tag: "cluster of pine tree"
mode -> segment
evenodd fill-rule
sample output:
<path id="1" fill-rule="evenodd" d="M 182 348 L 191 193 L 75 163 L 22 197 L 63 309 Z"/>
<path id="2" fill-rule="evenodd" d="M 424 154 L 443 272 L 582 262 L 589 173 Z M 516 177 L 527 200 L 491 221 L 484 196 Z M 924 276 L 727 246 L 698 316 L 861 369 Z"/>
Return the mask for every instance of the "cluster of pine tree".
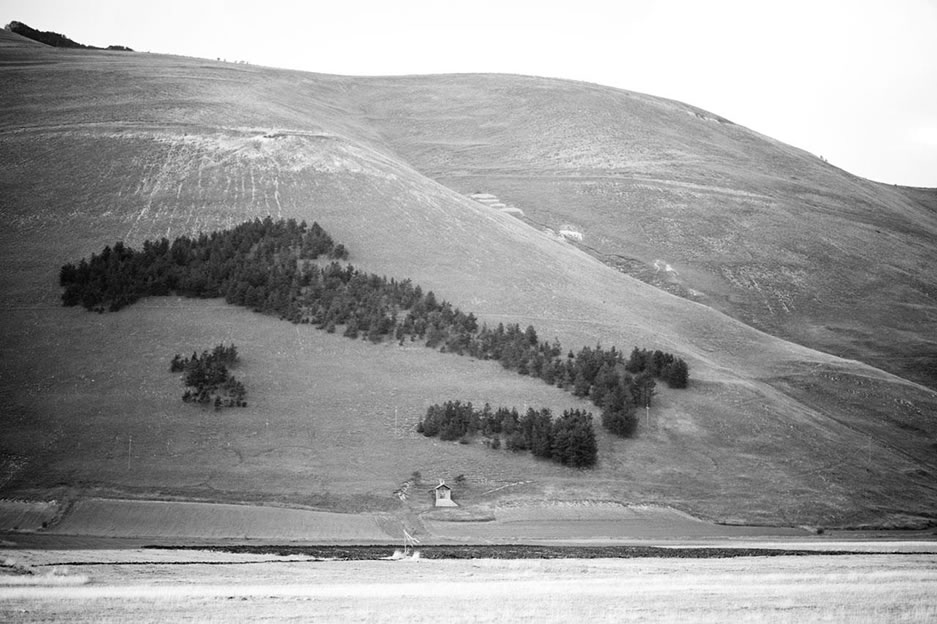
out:
<path id="1" fill-rule="evenodd" d="M 464 314 L 447 302 L 439 302 L 432 291 L 424 293 L 420 286 L 412 284 L 409 279 L 401 281 L 359 271 L 352 266 L 334 262 L 321 268 L 313 264 L 303 269 L 298 281 L 290 291 L 290 306 L 285 317 L 295 322 L 309 323 L 333 333 L 338 325 L 344 325 L 343 335 L 350 338 L 364 338 L 376 343 L 392 338 L 402 343 L 408 338 L 426 340 L 427 346 L 446 348 L 441 339 L 449 333 L 469 337 L 477 330 L 477 319 L 471 314 Z"/>
<path id="2" fill-rule="evenodd" d="M 246 407 L 246 390 L 243 384 L 228 372 L 228 366 L 234 366 L 238 361 L 238 354 L 235 345 L 226 346 L 220 343 L 210 351 L 203 351 L 201 355 L 194 352 L 190 358 L 184 358 L 176 353 L 170 364 L 170 372 L 184 372 L 183 381 L 186 389 L 182 396 L 183 402 L 192 402 L 206 405 L 212 404 L 216 410 L 226 407 Z"/>
<path id="3" fill-rule="evenodd" d="M 672 354 L 663 352 L 659 350 L 651 351 L 635 347 L 631 354 L 628 362 L 625 367 L 627 371 L 637 374 L 646 372 L 655 377 L 662 379 L 672 388 L 687 388 L 689 374 L 688 366 L 684 360 L 676 357 Z"/>
<path id="4" fill-rule="evenodd" d="M 619 349 L 585 348 L 565 356 L 558 341 L 541 341 L 532 325 L 522 330 L 519 324 L 479 325 L 477 318 L 407 280 L 401 281 L 363 272 L 334 260 L 347 258 L 347 251 L 315 223 L 310 227 L 292 220 L 274 221 L 270 217 L 241 224 L 231 230 L 190 238 L 145 242 L 140 253 L 118 243 L 87 261 L 63 266 L 60 273 L 64 305 L 82 305 L 95 311 L 116 310 L 144 296 L 175 294 L 194 297 L 225 297 L 226 301 L 298 323 L 310 323 L 331 333 L 341 329 L 347 338 L 362 338 L 377 343 L 392 339 L 400 342 L 421 340 L 430 348 L 500 362 L 506 369 L 541 378 L 544 382 L 588 398 L 602 410 L 602 425 L 619 436 L 633 436 L 636 426 L 635 408 L 650 405 L 658 378 L 675 388 L 687 387 L 688 364 L 672 354 L 635 348 L 627 362 Z M 324 266 L 313 261 L 324 254 L 334 261 Z"/>
<path id="5" fill-rule="evenodd" d="M 80 305 L 98 312 L 118 310 L 146 296 L 178 295 L 201 298 L 226 297 L 229 301 L 267 312 L 286 309 L 277 305 L 284 281 L 288 285 L 302 263 L 324 255 L 337 259 L 347 258 L 347 252 L 342 244 L 336 245 L 329 235 L 316 223 L 309 227 L 292 219 L 274 221 L 269 216 L 263 220 L 255 219 L 228 230 L 200 235 L 196 238 L 178 237 L 171 243 L 165 237 L 156 242 L 144 241 L 142 252 L 118 243 L 76 264 L 65 264 L 60 271 L 60 284 L 64 289 L 62 300 L 65 306 Z"/>
<path id="6" fill-rule="evenodd" d="M 602 425 L 611 432 L 624 437 L 632 437 L 637 427 L 636 407 L 650 405 L 656 389 L 656 378 L 664 379 L 670 387 L 685 388 L 688 381 L 688 367 L 685 361 L 671 354 L 658 351 L 650 352 L 636 348 L 626 362 L 623 353 L 614 347 L 605 349 L 598 345 L 593 348 L 585 347 L 575 354 L 571 351 L 563 358 L 561 345 L 555 340 L 551 343 L 539 340 L 536 330 L 530 325 L 523 332 L 517 324 L 505 326 L 500 324 L 493 330 L 484 325 L 478 332 L 457 344 L 464 347 L 464 351 L 475 357 L 498 360 L 504 367 L 524 375 L 539 377 L 546 383 L 571 391 L 574 395 L 589 399 L 602 410 Z"/>
<path id="7" fill-rule="evenodd" d="M 467 443 L 473 436 L 481 434 L 490 448 L 499 449 L 503 443 L 510 451 L 530 451 L 534 456 L 553 460 L 564 465 L 580 468 L 594 466 L 597 459 L 597 448 L 591 414 L 581 410 L 566 410 L 558 419 L 553 419 L 550 410 L 545 408 L 538 410 L 531 408 L 521 417 L 516 408 L 500 407 L 494 411 L 488 403 L 480 410 L 474 409 L 471 402 L 449 401 L 442 405 L 431 405 L 417 427 L 417 431 L 428 437 L 439 437 L 444 440 L 460 440 Z"/>
<path id="8" fill-rule="evenodd" d="M 617 435 L 628 437 L 634 434 L 637 423 L 635 407 L 650 406 L 656 385 L 655 378 L 662 378 L 672 387 L 687 387 L 688 367 L 684 361 L 668 353 L 635 349 L 627 363 L 620 350 L 585 347 L 575 354 L 571 350 L 564 359 L 559 341 L 541 341 L 533 325 L 522 330 L 519 324 L 500 324 L 494 328 L 479 324 L 473 313 L 466 313 L 406 280 L 402 282 L 360 272 L 350 266 L 333 263 L 320 269 L 314 266 L 305 272 L 291 304 L 293 311 L 286 317 L 315 324 L 330 333 L 343 324 L 345 337 L 354 338 L 362 337 L 376 343 L 392 337 L 400 342 L 422 340 L 429 347 L 486 360 L 497 360 L 507 369 L 542 379 L 546 383 L 571 391 L 577 396 L 590 398 L 602 411 L 602 425 Z"/>

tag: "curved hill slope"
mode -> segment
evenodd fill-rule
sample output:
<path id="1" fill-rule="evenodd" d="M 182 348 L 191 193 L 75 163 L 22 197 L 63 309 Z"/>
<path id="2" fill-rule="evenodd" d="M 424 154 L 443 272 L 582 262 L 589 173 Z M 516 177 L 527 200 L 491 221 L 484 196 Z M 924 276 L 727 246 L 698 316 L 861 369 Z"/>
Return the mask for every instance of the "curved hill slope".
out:
<path id="1" fill-rule="evenodd" d="M 683 105 L 590 85 L 508 76 L 348 78 L 164 56 L 12 47 L 0 48 L 0 196 L 4 197 L 0 233 L 0 385 L 4 491 L 22 495 L 62 488 L 126 495 L 285 502 L 338 509 L 394 509 L 393 491 L 416 470 L 429 478 L 467 476 L 463 502 L 489 501 L 494 497 L 618 500 L 669 504 L 710 518 L 793 523 L 924 523 L 935 517 L 937 394 L 885 371 L 772 337 L 714 309 L 718 303 L 736 313 L 785 299 L 722 283 L 763 251 L 747 237 L 773 223 L 779 236 L 756 239 L 778 251 L 804 244 L 775 258 L 771 274 L 799 276 L 805 291 L 833 280 L 817 248 L 837 270 L 849 262 L 831 251 L 866 227 L 844 234 L 832 226 L 847 221 L 853 196 L 832 195 L 842 215 L 825 208 L 830 227 L 787 229 L 796 207 L 781 196 L 771 159 L 803 172 L 791 192 L 817 198 L 832 192 L 822 181 L 843 179 L 873 198 L 890 197 L 889 233 L 906 227 L 902 253 L 880 249 L 895 265 L 875 279 L 893 282 L 900 268 L 926 284 L 933 252 L 918 232 L 934 232 L 932 220 L 901 195 L 814 162 L 809 156 Z M 662 348 L 688 360 L 693 381 L 688 391 L 662 391 L 635 441 L 600 436 L 599 468 L 580 472 L 470 445 L 438 444 L 412 434 L 412 425 L 428 405 L 454 398 L 561 409 L 579 404 L 570 395 L 483 363 L 413 347 L 370 346 L 214 303 L 155 300 L 103 316 L 59 307 L 58 268 L 120 239 L 135 247 L 145 239 L 220 228 L 264 214 L 317 221 L 351 250 L 351 262 L 365 270 L 411 279 L 487 322 L 529 322 L 570 349 L 592 344 Z M 178 380 L 166 372 L 171 354 L 210 347 L 222 340 L 238 343 L 252 406 L 231 416 L 199 412 L 178 400 Z M 602 253 L 619 253 L 642 263 L 660 257 L 693 280 L 707 305 L 671 295 L 598 261 Z M 470 189 L 495 192 L 544 222 L 572 221 L 582 229 L 592 254 L 465 196 Z M 847 286 L 820 296 L 815 310 L 842 316 Z M 724 257 L 739 254 L 729 274 L 706 272 Z M 786 324 L 755 313 L 750 321 L 780 331 Z M 752 150 L 765 155 L 758 168 L 743 168 Z M 702 143 L 730 156 L 707 159 Z M 738 219 L 739 206 L 747 206 L 750 222 Z M 620 192 L 628 201 L 597 200 Z M 847 317 L 866 327 L 862 311 Z M 650 234 L 636 237 L 629 222 Z M 908 309 L 927 302 L 905 298 Z"/>
<path id="2" fill-rule="evenodd" d="M 531 223 L 556 230 L 570 223 L 583 235 L 583 246 L 600 259 L 636 277 L 711 306 L 760 329 L 821 350 L 862 361 L 936 388 L 937 380 L 937 282 L 931 269 L 937 266 L 937 189 L 906 189 L 876 183 L 853 176 L 811 155 L 686 104 L 595 85 L 528 77 L 462 75 L 373 80 L 358 88 L 364 111 L 394 149 L 420 171 L 461 192 L 485 191 L 521 209 Z"/>

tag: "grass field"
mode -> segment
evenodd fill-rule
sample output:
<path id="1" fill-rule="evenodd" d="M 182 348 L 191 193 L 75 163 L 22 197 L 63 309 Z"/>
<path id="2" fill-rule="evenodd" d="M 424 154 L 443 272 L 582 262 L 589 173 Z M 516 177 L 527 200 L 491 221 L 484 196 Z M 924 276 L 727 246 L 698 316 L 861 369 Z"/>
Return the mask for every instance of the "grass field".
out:
<path id="1" fill-rule="evenodd" d="M 179 621 L 284 620 L 363 622 L 580 622 L 727 622 L 928 622 L 937 617 L 937 558 L 933 555 L 854 555 L 691 560 L 666 559 L 594 560 L 419 560 L 364 562 L 314 562 L 265 556 L 135 551 L 98 551 L 85 558 L 83 551 L 13 552 L 20 566 L 37 572 L 33 586 L 5 585 L 0 575 L 0 619 L 22 622 Z M 74 586 L 60 580 L 71 576 L 88 582 Z"/>
<path id="2" fill-rule="evenodd" d="M 426 511 L 425 492 L 411 492 L 411 503 L 393 512 L 343 513 L 275 506 L 158 500 L 83 498 L 66 505 L 47 503 L 39 517 L 25 517 L 21 510 L 25 503 L 0 501 L 0 535 L 6 534 L 10 543 L 28 543 L 49 548 L 85 539 L 150 540 L 163 544 L 215 541 L 260 540 L 266 542 L 306 544 L 376 544 L 395 543 L 404 538 L 404 529 L 420 537 L 424 543 L 501 544 L 538 542 L 597 543 L 625 540 L 673 540 L 730 538 L 734 539 L 810 537 L 811 531 L 800 527 L 729 526 L 705 522 L 671 508 L 655 506 L 626 506 L 618 503 L 589 501 L 514 504 L 484 503 L 463 499 L 464 508 Z M 514 489 L 522 489 L 526 482 L 517 482 Z M 824 544 L 823 539 L 814 541 L 816 545 Z"/>
<path id="3" fill-rule="evenodd" d="M 598 429 L 600 457 L 597 469 L 583 472 L 507 452 L 422 438 L 413 427 L 429 405 L 455 398 L 494 405 L 549 406 L 556 414 L 570 407 L 594 407 L 539 381 L 504 372 L 498 364 L 438 353 L 421 346 L 371 345 L 210 301 L 152 299 L 115 314 L 98 315 L 75 309 L 21 310 L 5 328 L 7 353 L 28 355 L 28 366 L 6 369 L 11 390 L 4 443 L 25 458 L 7 478 L 27 496 L 106 496 L 275 503 L 340 511 L 425 511 L 429 503 L 424 491 L 439 480 L 466 476 L 456 495 L 461 505 L 490 505 L 500 498 L 513 503 L 542 500 L 660 502 L 718 517 L 722 502 L 709 496 L 704 481 L 718 479 L 723 496 L 735 500 L 733 516 L 806 524 L 832 514 L 849 499 L 825 488 L 824 504 L 793 501 L 782 510 L 772 503 L 809 484 L 822 489 L 832 471 L 849 471 L 849 463 L 829 465 L 824 473 L 800 475 L 801 466 L 816 461 L 827 434 L 808 429 L 783 433 L 798 440 L 770 478 L 759 475 L 762 458 L 733 452 L 730 447 L 699 445 L 703 431 L 675 393 L 663 391 L 649 419 L 642 420 L 639 440 L 619 440 Z M 216 412 L 181 403 L 181 381 L 167 370 L 172 355 L 222 343 L 236 342 L 243 361 L 235 372 L 248 388 L 248 408 Z M 719 424 L 727 395 L 744 407 L 749 388 L 741 386 L 731 394 L 700 384 L 687 394 Z M 736 445 L 744 432 L 761 449 L 783 424 L 764 417 L 736 430 Z M 393 494 L 416 470 L 424 477 L 405 507 Z M 890 475 L 871 472 L 861 487 L 887 489 Z"/>
<path id="4" fill-rule="evenodd" d="M 438 353 L 420 346 L 372 345 L 266 317 L 215 302 L 155 300 L 112 315 L 92 315 L 80 310 L 57 310 L 55 323 L 72 323 L 71 343 L 47 345 L 30 335 L 23 339 L 50 356 L 33 360 L 37 369 L 21 371 L 22 376 L 46 380 L 57 390 L 47 395 L 24 382 L 22 403 L 38 402 L 39 420 L 22 417 L 6 441 L 28 456 L 39 456 L 28 479 L 47 489 L 67 482 L 92 490 L 99 487 L 162 495 L 228 500 L 276 499 L 281 502 L 332 507 L 341 511 L 396 509 L 400 505 L 393 493 L 418 470 L 429 485 L 464 474 L 476 492 L 523 480 L 532 463 L 539 472 L 572 478 L 577 472 L 509 453 L 427 439 L 415 433 L 415 424 L 429 405 L 455 398 L 496 405 L 546 405 L 557 411 L 582 404 L 570 395 L 535 380 L 505 373 L 496 365 Z M 234 341 L 243 359 L 235 372 L 248 388 L 248 408 L 216 411 L 182 403 L 180 375 L 167 372 L 171 355 Z M 119 410 L 120 418 L 99 411 L 105 403 Z M 145 351 L 127 351 L 128 336 Z"/>
<path id="5" fill-rule="evenodd" d="M 733 523 L 924 526 L 934 521 L 937 393 L 879 370 L 770 336 L 703 305 L 670 295 L 608 267 L 581 249 L 544 234 L 539 227 L 468 199 L 454 164 L 465 164 L 465 185 L 487 165 L 491 176 L 524 172 L 567 178 L 593 172 L 636 180 L 652 173 L 666 181 L 604 203 L 589 198 L 605 188 L 587 175 L 552 198 L 549 184 L 490 189 L 531 216 L 541 202 L 553 219 L 557 202 L 569 203 L 571 223 L 618 237 L 624 225 L 693 247 L 694 222 L 706 236 L 733 229 L 738 214 L 691 213 L 693 182 L 676 175 L 689 168 L 734 202 L 769 170 L 808 173 L 798 190 L 843 179 L 807 156 L 669 102 L 594 86 L 506 77 L 363 79 L 317 75 L 175 57 L 7 48 L 2 50 L 0 216 L 0 494 L 35 501 L 97 497 L 261 503 L 336 511 L 418 514 L 427 503 L 418 497 L 403 507 L 393 494 L 417 470 L 430 487 L 439 478 L 467 477 L 456 498 L 465 507 L 549 501 L 599 501 L 658 504 Z M 543 338 L 557 337 L 570 350 L 592 345 L 661 348 L 690 363 L 692 386 L 685 392 L 661 391 L 632 441 L 599 434 L 598 469 L 582 473 L 502 451 L 422 439 L 409 429 L 432 403 L 458 399 L 517 406 L 587 407 L 563 392 L 486 364 L 410 346 L 364 344 L 207 301 L 149 300 L 112 315 L 59 308 L 58 269 L 120 239 L 135 247 L 145 239 L 221 228 L 266 214 L 318 221 L 351 251 L 351 262 L 365 270 L 412 280 L 488 322 L 534 323 Z M 180 403 L 180 380 L 166 371 L 172 355 L 209 348 L 222 341 L 236 343 L 244 361 L 236 373 L 247 385 L 249 408 L 215 413 Z M 896 266 L 926 286 L 931 251 L 914 232 L 895 229 L 918 214 L 892 191 L 858 181 L 867 203 L 906 215 L 880 224 L 911 250 Z M 762 229 L 756 219 L 742 229 L 797 239 L 815 234 L 800 213 Z M 701 152 L 688 159 L 688 146 L 656 152 L 656 135 L 681 143 L 668 129 L 674 116 Z M 758 241 L 712 240 L 714 252 L 759 251 Z M 837 243 L 855 243 L 856 231 L 837 238 L 848 217 L 818 223 Z M 881 317 L 913 320 L 928 310 L 926 302 L 900 313 L 872 306 Z M 576 115 L 588 127 L 567 126 L 571 102 L 611 115 Z M 709 164 L 710 149 L 727 141 L 736 157 Z M 688 217 L 685 225 L 650 199 L 659 195 Z M 409 106 L 419 118 L 412 136 L 400 132 Z M 471 104 L 488 89 L 501 105 L 484 109 Z M 762 172 L 725 173 L 751 156 Z M 479 136 L 453 151 L 452 136 L 475 131 Z M 450 105 L 425 106 L 438 90 L 449 93 Z M 740 294 L 711 275 L 713 293 Z M 667 253 L 656 256 L 684 275 L 688 269 Z M 475 123 L 479 111 L 504 118 Z M 901 290 L 908 280 L 882 273 Z M 612 164 L 595 161 L 601 147 Z M 643 171 L 614 167 L 625 160 Z M 917 328 L 902 339 L 917 341 Z"/>
<path id="6" fill-rule="evenodd" d="M 350 514 L 257 506 L 167 501 L 128 501 L 86 499 L 77 502 L 68 515 L 51 533 L 69 535 L 86 535 L 123 538 L 190 539 L 223 539 L 238 536 L 243 539 L 276 539 L 288 542 L 297 540 L 326 542 L 387 541 L 403 535 L 399 530 L 392 536 L 382 530 L 378 517 L 372 514 Z"/>

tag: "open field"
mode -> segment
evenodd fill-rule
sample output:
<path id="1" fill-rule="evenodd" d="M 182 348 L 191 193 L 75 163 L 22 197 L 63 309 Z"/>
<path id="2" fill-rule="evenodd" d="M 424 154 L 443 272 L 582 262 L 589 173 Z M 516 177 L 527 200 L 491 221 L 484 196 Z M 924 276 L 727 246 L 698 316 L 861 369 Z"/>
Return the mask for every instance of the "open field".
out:
<path id="1" fill-rule="evenodd" d="M 574 479 L 579 472 L 511 453 L 427 439 L 415 432 L 415 424 L 429 405 L 455 398 L 494 405 L 547 406 L 558 412 L 585 403 L 537 380 L 505 373 L 497 363 L 480 363 L 417 346 L 371 345 L 210 301 L 157 300 L 142 303 L 114 315 L 92 315 L 83 311 L 55 309 L 49 320 L 73 338 L 67 344 L 58 342 L 56 329 L 9 337 L 12 350 L 34 345 L 32 370 L 9 371 L 18 409 L 8 414 L 5 443 L 34 460 L 21 465 L 18 477 L 50 490 L 66 482 L 91 493 L 100 487 L 153 496 L 240 501 L 263 499 L 343 511 L 398 509 L 401 503 L 393 493 L 418 470 L 428 484 L 415 495 L 422 504 L 438 478 L 450 480 L 463 473 L 476 493 L 525 480 L 531 466 L 541 474 Z M 248 408 L 216 411 L 182 403 L 180 375 L 167 372 L 172 355 L 234 341 L 243 360 L 234 372 L 248 387 Z M 144 351 L 127 351 L 128 337 Z M 30 386 L 28 379 L 45 379 L 41 386 Z M 117 422 L 109 409 L 120 411 Z"/>
<path id="2" fill-rule="evenodd" d="M 761 536 L 804 536 L 809 532 L 799 527 L 728 526 L 704 522 L 670 508 L 651 506 L 627 506 L 611 503 L 549 503 L 518 506 L 502 506 L 495 509 L 490 522 L 460 522 L 444 521 L 445 515 L 424 514 L 423 522 L 430 534 L 439 537 L 474 542 L 536 541 L 549 540 L 598 542 L 638 539 L 674 539 Z"/>
<path id="3" fill-rule="evenodd" d="M 374 515 L 333 513 L 281 508 L 266 508 L 253 506 L 159 501 L 120 501 L 93 499 L 79 500 L 63 521 L 56 525 L 53 534 L 141 538 L 176 538 L 180 537 L 213 538 L 274 538 L 289 541 L 300 540 L 335 541 L 385 540 L 390 537 L 381 529 Z"/>
<path id="4" fill-rule="evenodd" d="M 260 555 L 149 551 L 97 551 L 84 560 L 82 551 L 6 552 L 8 560 L 36 572 L 33 586 L 4 585 L 0 575 L 0 619 L 22 622 L 47 621 L 182 621 L 283 620 L 367 622 L 562 622 L 575 621 L 606 622 L 683 621 L 830 622 L 932 621 L 937 615 L 937 555 L 858 555 L 686 560 L 677 559 L 435 560 L 328 562 Z M 87 581 L 72 586 L 60 580 L 71 576 Z"/>
<path id="5" fill-rule="evenodd" d="M 461 549 L 464 557 L 508 557 L 505 549 L 541 546 L 556 549 L 560 557 L 586 557 L 583 549 L 590 550 L 589 557 L 636 556 L 618 552 L 622 548 L 702 549 L 707 551 L 764 549 L 826 552 L 937 553 L 937 532 L 932 530 L 910 531 L 819 531 L 810 527 L 715 525 L 670 508 L 594 501 L 479 505 L 419 513 L 412 511 L 357 513 L 353 514 L 259 505 L 84 498 L 64 508 L 53 503 L 43 512 L 49 526 L 12 525 L 23 518 L 15 513 L 24 506 L 18 502 L 0 502 L 0 548 L 30 550 L 132 549 L 147 545 L 167 548 L 211 546 L 241 552 L 272 552 L 344 558 L 334 549 L 365 548 L 364 558 L 374 557 L 373 552 L 388 554 L 388 544 L 402 544 L 405 530 L 419 537 L 422 548 Z"/>
<path id="6" fill-rule="evenodd" d="M 518 504 L 548 500 L 662 503 L 716 519 L 746 518 L 773 524 L 830 524 L 849 497 L 838 498 L 826 485 L 832 476 L 862 470 L 867 480 L 843 484 L 846 488 L 891 491 L 892 472 L 871 469 L 896 459 L 890 450 L 875 445 L 872 454 L 829 459 L 820 450 L 833 436 L 814 427 L 791 429 L 763 414 L 736 426 L 732 443 L 698 444 L 705 428 L 731 428 L 723 408 L 736 402 L 743 411 L 752 388 L 740 385 L 729 394 L 702 382 L 682 394 L 663 390 L 649 419 L 642 419 L 638 440 L 620 440 L 599 429 L 599 465 L 586 473 L 508 452 L 427 439 L 415 433 L 414 426 L 429 405 L 454 398 L 495 405 L 548 406 L 556 413 L 568 408 L 595 408 L 543 382 L 504 372 L 498 364 L 435 352 L 417 345 L 372 345 L 213 302 L 154 298 L 115 314 L 97 315 L 74 309 L 9 312 L 15 322 L 4 326 L 7 363 L 28 360 L 28 365 L 4 368 L 10 390 L 3 443 L 21 458 L 4 476 L 25 497 L 57 497 L 65 504 L 76 497 L 93 496 L 258 502 L 340 511 L 419 512 L 429 509 L 426 490 L 440 479 L 466 475 L 456 494 L 459 504 L 486 512 L 501 497 Z M 167 371 L 172 355 L 222 343 L 236 342 L 243 361 L 235 373 L 247 385 L 249 408 L 215 412 L 182 403 L 180 379 Z M 734 450 L 742 443 L 762 449 L 780 432 L 786 455 L 768 475 L 759 476 L 766 457 Z M 736 501 L 731 515 L 720 511 L 721 501 L 708 495 L 705 480 L 718 480 L 723 495 Z M 423 478 L 405 507 L 393 494 L 417 470 Z M 780 509 L 774 502 L 806 487 L 819 492 L 818 501 L 792 501 Z M 911 462 L 899 456 L 909 475 L 901 484 L 907 496 L 928 478 L 914 475 Z M 683 402 L 688 399 L 706 407 L 707 423 L 698 421 Z M 914 499 L 926 511 L 927 496 Z M 856 446 L 868 443 L 865 437 L 856 436 Z"/>
<path id="7" fill-rule="evenodd" d="M 669 540 L 809 536 L 811 531 L 798 527 L 766 527 L 721 525 L 705 522 L 670 508 L 651 506 L 626 506 L 616 503 L 579 502 L 515 505 L 474 505 L 464 509 L 442 509 L 418 514 L 396 513 L 342 513 L 268 506 L 192 502 L 82 498 L 66 506 L 46 503 L 42 523 L 25 524 L 19 502 L 0 502 L 0 533 L 7 532 L 7 542 L 56 545 L 70 542 L 65 537 L 117 538 L 173 545 L 174 540 L 201 543 L 214 540 L 260 540 L 278 543 L 392 543 L 404 538 L 403 529 L 420 536 L 424 543 L 528 543 L 532 542 L 591 543 L 617 542 L 623 540 Z"/>

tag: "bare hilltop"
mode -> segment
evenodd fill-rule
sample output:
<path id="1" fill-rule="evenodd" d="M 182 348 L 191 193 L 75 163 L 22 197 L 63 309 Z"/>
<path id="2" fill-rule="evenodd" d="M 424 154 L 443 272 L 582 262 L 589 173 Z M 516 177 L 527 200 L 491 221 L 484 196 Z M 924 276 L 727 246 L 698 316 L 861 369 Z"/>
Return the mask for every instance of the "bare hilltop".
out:
<path id="1" fill-rule="evenodd" d="M 405 517 L 413 526 L 434 523 L 425 489 L 460 478 L 456 497 L 467 520 L 526 505 L 652 505 L 723 523 L 830 526 L 929 527 L 937 512 L 937 190 L 903 188 L 860 179 L 815 156 L 687 104 L 599 85 L 525 76 L 480 74 L 351 78 L 163 55 L 39 46 L 7 30 L 0 33 L 0 498 L 37 501 L 109 498 L 257 504 Z M 138 249 L 144 241 L 210 232 L 267 216 L 317 222 L 349 250 L 349 262 L 363 270 L 419 284 L 490 325 L 518 323 L 571 350 L 589 346 L 662 349 L 687 360 L 692 378 L 685 391 L 661 387 L 630 440 L 598 430 L 598 463 L 592 470 L 573 469 L 507 451 L 424 438 L 414 428 L 430 405 L 454 399 L 481 404 L 596 410 L 589 402 L 493 363 L 393 342 L 374 345 L 210 300 L 152 297 L 118 312 L 99 314 L 62 306 L 59 269 L 119 241 Z M 170 358 L 223 343 L 237 343 L 250 406 L 218 413 L 182 402 Z M 61 505 L 49 514 L 53 524 L 72 508 Z"/>

